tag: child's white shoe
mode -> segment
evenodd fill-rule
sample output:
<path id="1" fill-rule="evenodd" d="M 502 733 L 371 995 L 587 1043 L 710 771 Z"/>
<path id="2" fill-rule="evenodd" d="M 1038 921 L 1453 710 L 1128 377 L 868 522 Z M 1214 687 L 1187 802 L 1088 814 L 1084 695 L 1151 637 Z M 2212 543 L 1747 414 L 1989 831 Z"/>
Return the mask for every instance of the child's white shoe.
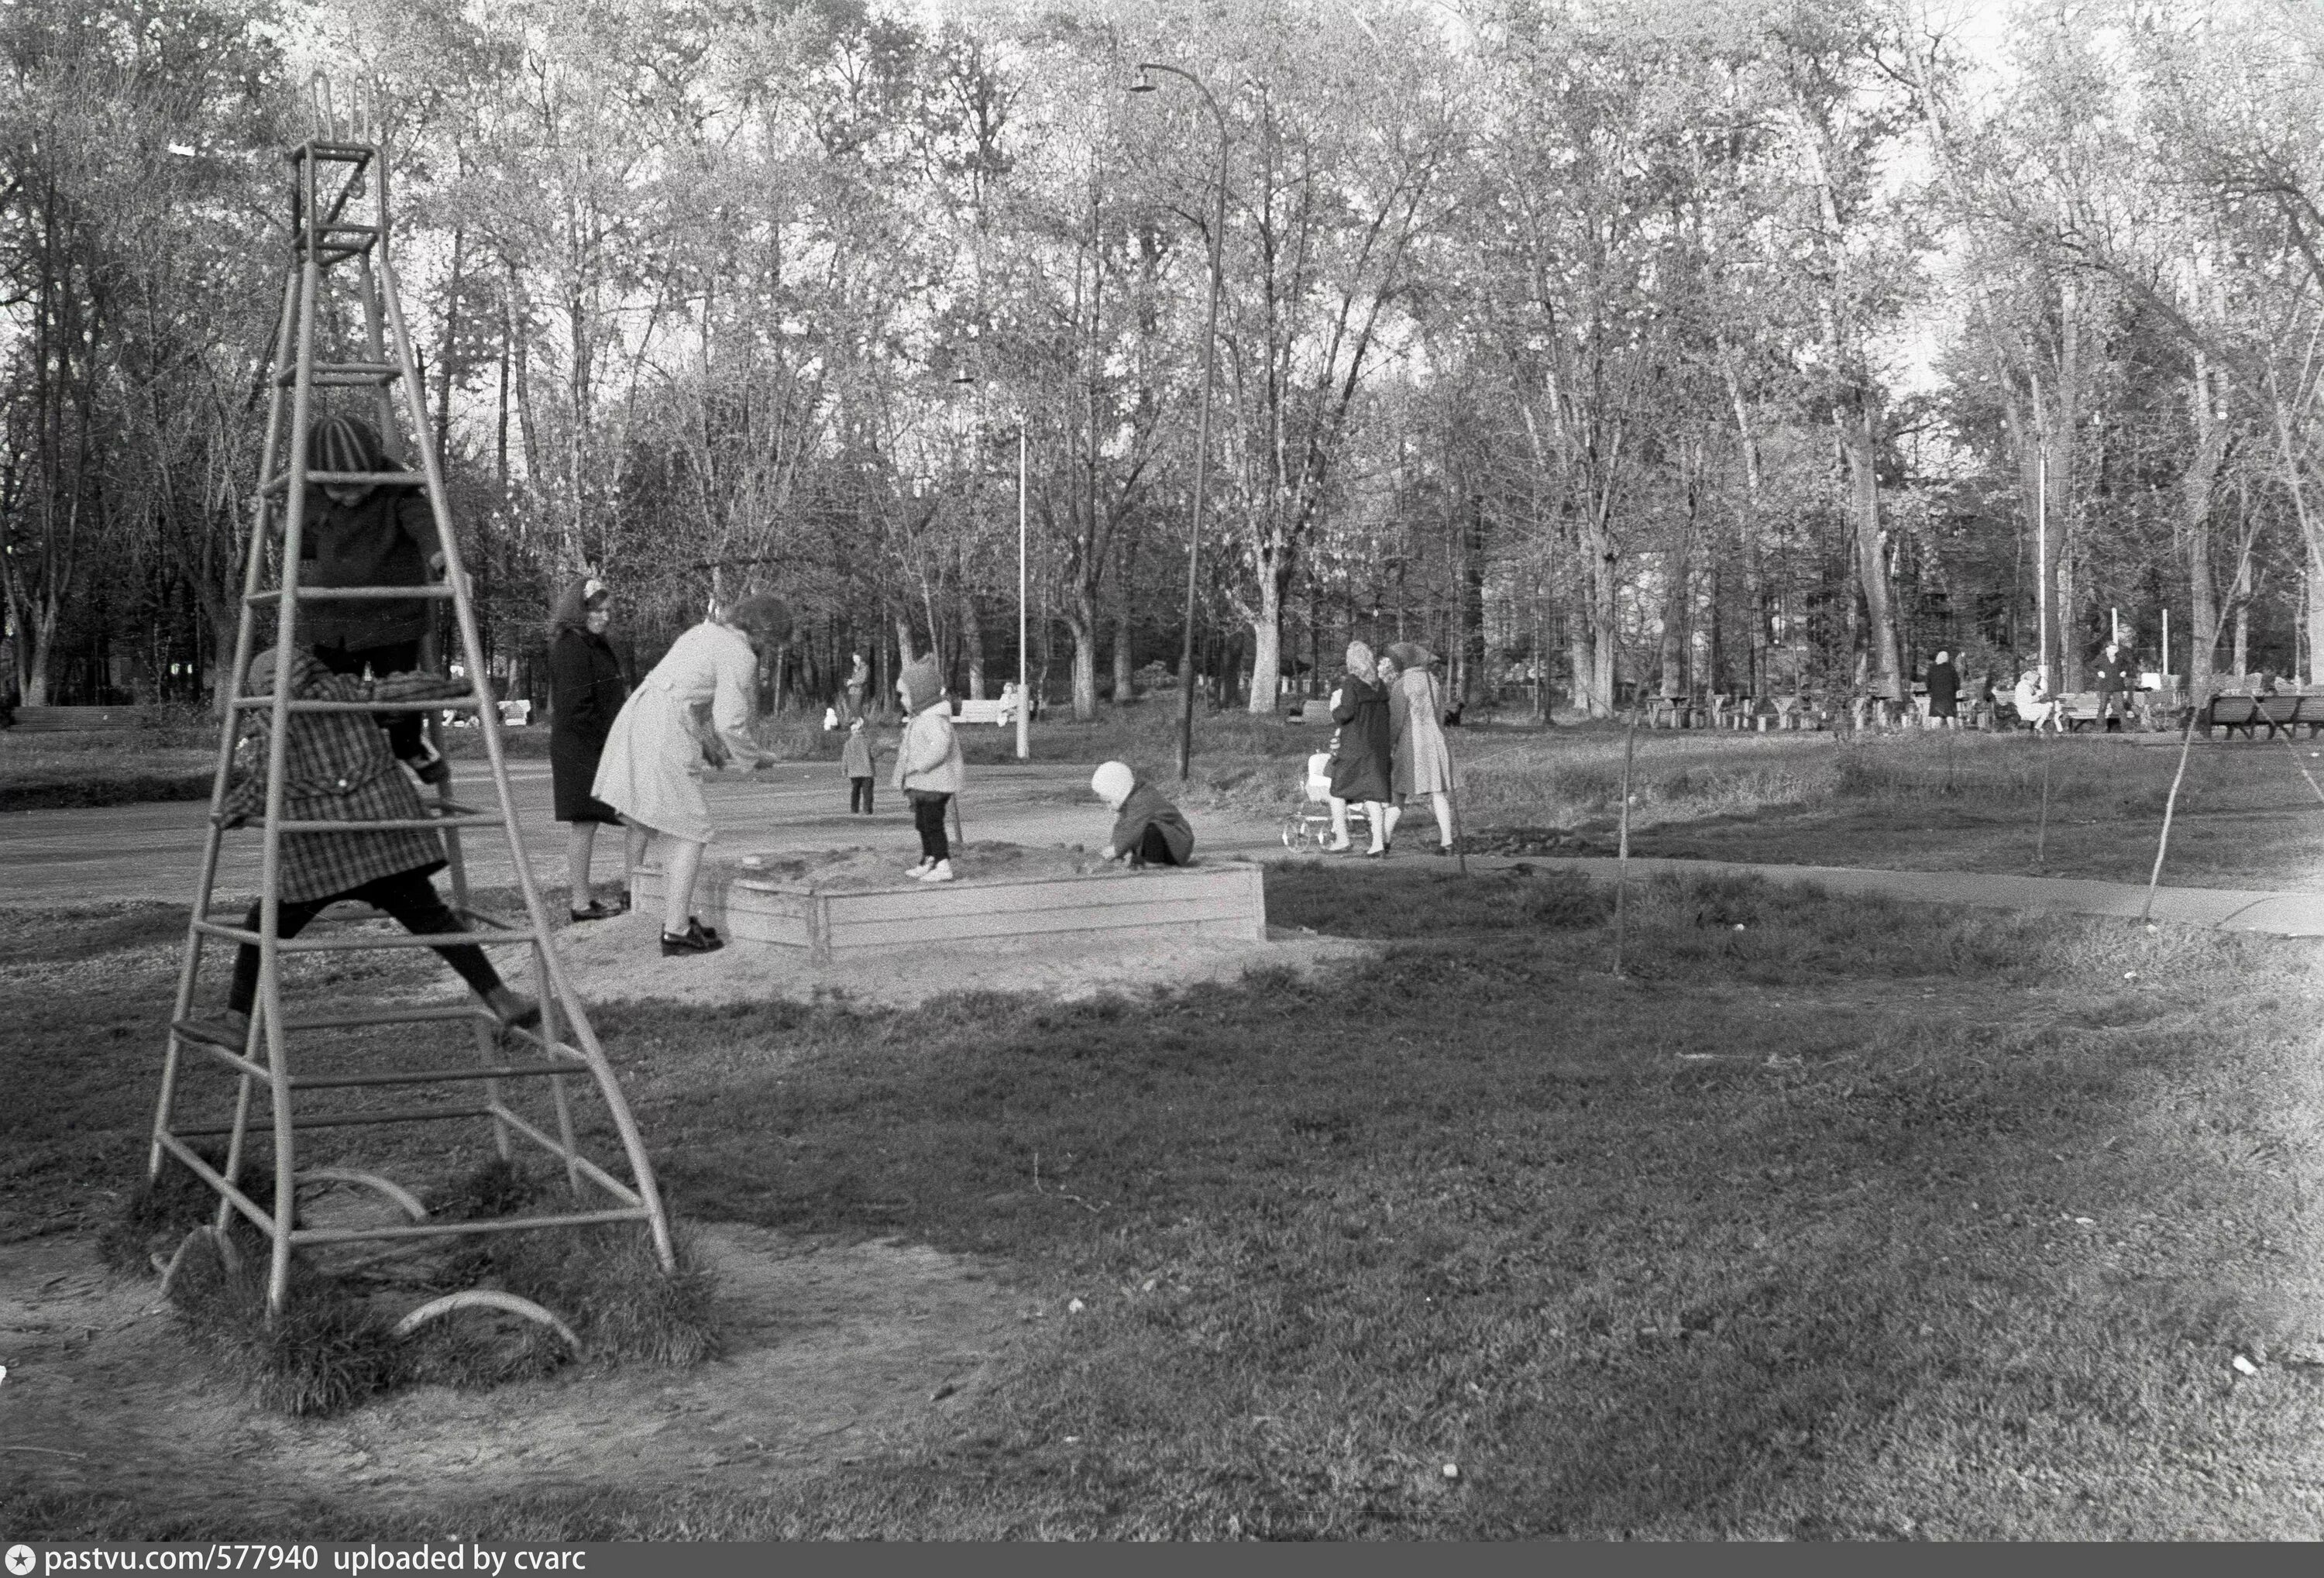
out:
<path id="1" fill-rule="evenodd" d="M 930 882 L 943 882 L 956 880 L 950 860 L 941 860 L 918 873 L 919 881 Z"/>
<path id="2" fill-rule="evenodd" d="M 912 867 L 907 869 L 905 874 L 908 877 L 916 879 L 923 879 L 936 863 L 924 857 Z"/>

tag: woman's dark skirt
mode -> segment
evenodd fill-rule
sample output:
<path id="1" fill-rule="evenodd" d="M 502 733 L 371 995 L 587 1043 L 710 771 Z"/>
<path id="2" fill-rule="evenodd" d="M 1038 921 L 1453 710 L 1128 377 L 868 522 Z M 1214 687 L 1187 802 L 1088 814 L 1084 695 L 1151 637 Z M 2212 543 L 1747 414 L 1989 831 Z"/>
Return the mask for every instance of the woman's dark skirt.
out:
<path id="1" fill-rule="evenodd" d="M 604 743 L 602 739 L 581 739 L 553 732 L 550 745 L 555 819 L 561 822 L 618 824 L 621 817 L 613 808 L 591 794 Z"/>

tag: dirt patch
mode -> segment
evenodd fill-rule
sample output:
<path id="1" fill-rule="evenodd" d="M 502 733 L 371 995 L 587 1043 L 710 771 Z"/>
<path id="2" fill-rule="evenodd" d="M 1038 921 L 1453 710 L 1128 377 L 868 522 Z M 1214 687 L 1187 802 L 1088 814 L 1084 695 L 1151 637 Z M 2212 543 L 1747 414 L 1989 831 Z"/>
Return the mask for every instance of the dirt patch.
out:
<path id="1" fill-rule="evenodd" d="M 693 1370 L 584 1368 L 471 1393 L 423 1386 L 328 1419 L 292 1419 L 260 1411 L 189 1346 L 149 1278 L 115 1277 L 99 1269 L 88 1239 L 55 1237 L 0 1248 L 0 1479 L 22 1492 L 122 1497 L 150 1518 L 216 1511 L 222 1480 L 257 1530 L 269 1514 L 324 1495 L 341 1505 L 399 1505 L 532 1489 L 680 1487 L 755 1490 L 936 1431 L 950 1432 L 981 1395 L 988 1368 L 1032 1309 L 982 1265 L 920 1246 L 807 1242 L 761 1228 L 724 1224 L 699 1229 L 699 1247 L 716 1275 L 724 1355 Z"/>

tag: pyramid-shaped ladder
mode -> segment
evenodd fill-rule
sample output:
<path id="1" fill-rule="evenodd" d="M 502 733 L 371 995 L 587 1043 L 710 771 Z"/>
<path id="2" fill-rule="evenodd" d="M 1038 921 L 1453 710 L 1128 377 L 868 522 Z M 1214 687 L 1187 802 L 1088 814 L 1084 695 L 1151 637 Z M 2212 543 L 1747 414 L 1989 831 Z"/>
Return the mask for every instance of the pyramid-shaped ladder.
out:
<path id="1" fill-rule="evenodd" d="M 672 1241 L 651 1166 L 624 1098 L 562 964 L 522 844 L 471 597 L 389 252 L 388 172 L 377 143 L 315 138 L 290 152 L 292 254 L 275 343 L 269 415 L 234 666 L 229 671 L 208 834 L 168 1040 L 148 1167 L 154 1177 L 171 1156 L 218 1194 L 217 1232 L 238 1213 L 271 1243 L 268 1309 L 279 1313 L 289 1293 L 292 1251 L 305 1247 L 631 1221 L 642 1224 L 665 1270 L 674 1267 Z M 505 1029 L 484 1005 L 413 1005 L 298 1015 L 286 1008 L 281 962 L 291 954 L 436 946 L 450 937 L 345 933 L 280 937 L 278 881 L 285 835 L 420 827 L 444 838 L 456 908 L 473 927 L 458 942 L 529 949 L 542 1015 L 538 1029 Z M 384 435 L 411 434 L 445 561 L 443 581 L 423 586 L 300 587 L 299 581 L 309 484 L 412 485 L 410 472 L 327 473 L 309 469 L 307 435 L 318 389 L 374 390 Z M 460 804 L 447 780 L 420 822 L 319 822 L 285 819 L 287 726 L 293 712 L 424 712 L 432 735 L 438 709 L 472 711 L 486 747 L 496 810 Z M 567 1211 L 454 1222 L 431 1222 L 418 1199 L 383 1177 L 343 1167 L 300 1168 L 299 1138 L 311 1130 L 355 1125 L 482 1121 L 502 1158 L 521 1140 L 561 1162 L 575 1200 Z M 471 691 L 447 698 L 364 702 L 293 698 L 290 674 L 302 602 L 383 598 L 448 602 Z M 244 719 L 262 708 L 269 717 L 265 816 L 248 824 L 262 841 L 261 921 L 255 933 L 212 918 L 236 738 Z M 473 1025 L 475 1061 L 451 1066 L 300 1073 L 301 1038 L 360 1027 L 454 1025 Z M 255 944 L 262 962 L 247 1039 L 230 1046 L 191 1020 L 201 955 L 209 944 Z M 470 912 L 459 841 L 463 829 L 490 826 L 503 830 L 524 902 L 525 924 L 514 928 Z M 407 1221 L 379 1226 L 300 1227 L 295 1211 L 300 1187 L 325 1182 L 366 1184 L 396 1204 Z M 353 277 L 367 348 L 360 360 L 318 360 L 317 348 L 327 284 Z M 581 1151 L 574 1122 L 575 1083 L 593 1084 L 619 1135 L 630 1176 L 626 1181 Z M 238 1080 L 230 1122 L 181 1128 L 174 1119 L 182 1080 L 212 1065 Z M 405 1084 L 483 1091 L 482 1101 L 388 1110 L 318 1106 L 325 1093 Z M 272 1147 L 272 1209 L 240 1186 L 250 1158 L 254 1099 L 263 1093 Z M 244 694 L 259 623 L 271 610 L 277 617 L 273 683 L 264 695 Z M 547 1085 L 549 1110 L 530 1119 L 517 1108 L 516 1092 Z M 214 1167 L 189 1141 L 225 1139 L 223 1167 Z M 411 420 L 394 421 L 394 391 Z M 280 579 L 266 586 L 270 557 Z"/>

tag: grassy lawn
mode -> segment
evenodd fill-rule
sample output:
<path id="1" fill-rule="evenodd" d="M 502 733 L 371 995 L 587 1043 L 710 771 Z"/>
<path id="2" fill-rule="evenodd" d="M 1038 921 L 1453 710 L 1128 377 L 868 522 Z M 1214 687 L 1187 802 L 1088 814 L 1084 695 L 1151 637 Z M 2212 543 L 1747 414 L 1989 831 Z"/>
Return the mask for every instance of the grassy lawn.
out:
<path id="1" fill-rule="evenodd" d="M 1910 734 L 1848 740 L 1830 734 L 1746 735 L 1641 731 L 1634 772 L 1633 853 L 1760 863 L 2021 872 L 2034 872 L 2045 758 L 2050 780 L 2050 815 L 2041 868 L 2047 874 L 2144 881 L 2151 868 L 2161 817 L 2180 754 L 2174 745 L 2133 745 L 2122 738 Z M 2163 881 L 2188 885 L 2301 890 L 2324 881 L 2324 807 L 2299 768 L 2324 780 L 2324 757 L 2276 742 L 2197 741 L 2181 795 Z M 1619 807 L 1623 743 L 1619 731 L 1602 727 L 1502 740 L 1485 734 L 1466 738 L 1468 819 L 1494 844 L 1523 850 L 1509 829 L 1561 830 L 1609 851 Z"/>
<path id="2" fill-rule="evenodd" d="M 1605 895 L 1563 879 L 1290 866 L 1268 873 L 1273 921 L 1382 939 L 1379 962 L 1333 974 L 1065 1006 L 982 994 L 920 1008 L 608 1006 L 599 1019 L 681 1212 L 845 1239 L 891 1235 L 984 1259 L 1039 1305 L 967 1427 L 758 1496 L 605 1487 L 477 1501 L 449 1486 L 422 1507 L 317 1506 L 294 1532 L 348 1537 L 1111 1536 L 2312 1537 L 2324 1533 L 2324 1370 L 2305 1364 L 2324 1328 L 2318 1263 L 2317 949 L 2311 945 L 1829 900 L 1748 883 L 1663 881 L 1633 897 L 1629 979 L 1609 976 Z M 37 967 L 0 977 L 0 1076 L 37 1098 L 0 1103 L 0 1195 L 8 1219 L 65 1231 L 137 1165 L 177 917 L 119 909 L 67 920 L 0 917 L 10 956 L 106 974 L 110 997 L 77 996 Z M 0 1489 L 0 1524 L 16 1529 L 155 1533 L 124 1503 L 18 1504 Z M 226 1505 L 186 1532 L 256 1535 Z"/>

